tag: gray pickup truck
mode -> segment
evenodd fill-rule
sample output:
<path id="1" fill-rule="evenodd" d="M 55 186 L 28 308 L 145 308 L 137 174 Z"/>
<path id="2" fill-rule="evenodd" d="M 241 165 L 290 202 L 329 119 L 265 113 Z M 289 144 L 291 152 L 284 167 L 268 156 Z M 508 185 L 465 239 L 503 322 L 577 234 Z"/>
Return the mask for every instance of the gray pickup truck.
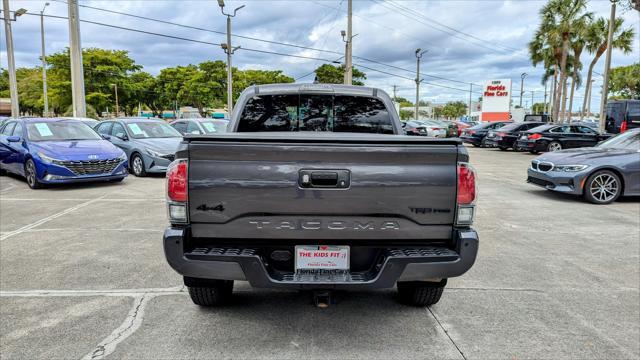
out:
<path id="1" fill-rule="evenodd" d="M 439 301 L 448 278 L 462 275 L 473 265 L 478 249 L 478 235 L 472 228 L 476 195 L 475 172 L 469 164 L 468 153 L 458 139 L 435 139 L 404 136 L 394 105 L 387 93 L 374 88 L 338 85 L 288 84 L 251 86 L 241 94 L 232 115 L 228 133 L 216 135 L 187 135 L 167 172 L 167 191 L 170 225 L 164 234 L 164 251 L 169 264 L 182 276 L 194 303 L 204 306 L 220 305 L 231 298 L 234 280 L 247 281 L 254 288 L 309 289 L 320 295 L 339 289 L 359 290 L 397 287 L 399 300 L 410 305 L 427 306 Z"/>

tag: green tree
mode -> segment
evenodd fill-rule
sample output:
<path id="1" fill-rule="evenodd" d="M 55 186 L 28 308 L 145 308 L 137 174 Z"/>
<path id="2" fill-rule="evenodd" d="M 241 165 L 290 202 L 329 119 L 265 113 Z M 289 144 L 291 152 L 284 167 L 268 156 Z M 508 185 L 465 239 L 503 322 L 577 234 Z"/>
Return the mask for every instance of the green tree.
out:
<path id="1" fill-rule="evenodd" d="M 593 70 L 598 61 L 608 48 L 608 36 L 609 20 L 604 18 L 599 18 L 590 24 L 586 36 L 586 50 L 594 56 L 589 66 L 587 76 L 585 94 L 582 107 L 581 120 L 586 112 L 588 100 L 588 91 L 591 84 Z M 618 49 L 627 54 L 631 52 L 635 35 L 632 28 L 623 29 L 623 19 L 618 17 L 613 25 L 614 29 L 612 45 L 613 49 Z"/>
<path id="2" fill-rule="evenodd" d="M 443 107 L 442 111 L 442 115 L 448 118 L 458 118 L 463 115 L 467 113 L 467 105 L 462 101 L 456 101 L 454 102 L 449 102 Z"/>
<path id="3" fill-rule="evenodd" d="M 636 63 L 632 65 L 612 68 L 610 74 L 609 91 L 615 98 L 624 99 L 640 99 L 640 63 Z"/>
<path id="4" fill-rule="evenodd" d="M 344 66 L 334 66 L 330 64 L 324 64 L 315 69 L 316 78 L 319 83 L 334 84 L 340 84 L 344 83 Z M 352 80 L 353 85 L 364 85 L 364 80 L 366 80 L 366 74 L 357 69 L 358 68 L 353 67 L 352 74 Z"/>
<path id="5" fill-rule="evenodd" d="M 545 110 L 545 103 L 536 103 L 532 105 L 532 110 L 534 114 L 543 114 Z"/>
<path id="6" fill-rule="evenodd" d="M 400 119 L 403 120 L 409 120 L 413 118 L 414 116 L 414 111 L 408 110 L 403 110 L 401 109 L 399 113 Z"/>

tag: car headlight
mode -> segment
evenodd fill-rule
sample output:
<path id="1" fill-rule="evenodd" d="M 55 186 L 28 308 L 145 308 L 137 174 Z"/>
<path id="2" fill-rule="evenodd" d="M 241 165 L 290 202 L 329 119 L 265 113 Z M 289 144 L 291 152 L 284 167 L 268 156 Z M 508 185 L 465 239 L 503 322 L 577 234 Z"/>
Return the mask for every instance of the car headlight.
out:
<path id="1" fill-rule="evenodd" d="M 583 170 L 589 167 L 587 166 L 589 165 L 555 165 L 554 168 L 555 171 L 574 172 L 582 171 Z"/>
<path id="2" fill-rule="evenodd" d="M 50 157 L 41 152 L 38 152 L 37 154 L 41 160 L 41 161 L 45 163 L 50 164 L 56 161 L 60 161 L 60 160 Z"/>
<path id="3" fill-rule="evenodd" d="M 160 153 L 156 151 L 150 149 L 146 149 L 147 154 L 148 154 L 153 157 L 159 158 L 167 156 L 167 154 Z"/>

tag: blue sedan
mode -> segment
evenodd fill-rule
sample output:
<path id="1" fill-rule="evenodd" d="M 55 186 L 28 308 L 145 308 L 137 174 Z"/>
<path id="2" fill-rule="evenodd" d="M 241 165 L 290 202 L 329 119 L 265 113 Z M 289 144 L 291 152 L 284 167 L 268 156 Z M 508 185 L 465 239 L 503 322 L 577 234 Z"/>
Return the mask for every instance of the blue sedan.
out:
<path id="1" fill-rule="evenodd" d="M 21 118 L 6 122 L 0 129 L 0 172 L 10 172 L 25 177 L 29 186 L 33 189 L 42 188 L 45 184 L 94 181 L 122 181 L 127 175 L 127 158 L 123 151 L 101 137 L 87 125 L 77 120 L 42 118 Z"/>

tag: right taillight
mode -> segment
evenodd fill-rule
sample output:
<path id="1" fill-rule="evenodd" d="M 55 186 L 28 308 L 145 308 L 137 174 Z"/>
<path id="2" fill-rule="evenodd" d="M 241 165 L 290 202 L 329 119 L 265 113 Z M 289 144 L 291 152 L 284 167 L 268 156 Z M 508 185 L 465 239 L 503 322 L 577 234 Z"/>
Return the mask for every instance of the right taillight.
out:
<path id="1" fill-rule="evenodd" d="M 457 204 L 456 225 L 471 225 L 473 222 L 475 206 L 475 202 L 477 194 L 476 177 L 475 170 L 467 163 L 458 163 L 457 170 Z"/>
<path id="2" fill-rule="evenodd" d="M 169 216 L 171 222 L 187 222 L 187 202 L 188 198 L 187 185 L 187 160 L 176 160 L 169 165 L 166 172 L 167 184 L 167 192 Z"/>
<path id="3" fill-rule="evenodd" d="M 620 128 L 620 133 L 624 133 L 627 129 L 627 123 L 626 119 L 623 119 L 623 121 Z"/>
<path id="4" fill-rule="evenodd" d="M 528 139 L 530 140 L 534 140 L 539 139 L 543 136 L 542 135 L 538 133 L 533 133 L 535 134 L 528 135 Z"/>

